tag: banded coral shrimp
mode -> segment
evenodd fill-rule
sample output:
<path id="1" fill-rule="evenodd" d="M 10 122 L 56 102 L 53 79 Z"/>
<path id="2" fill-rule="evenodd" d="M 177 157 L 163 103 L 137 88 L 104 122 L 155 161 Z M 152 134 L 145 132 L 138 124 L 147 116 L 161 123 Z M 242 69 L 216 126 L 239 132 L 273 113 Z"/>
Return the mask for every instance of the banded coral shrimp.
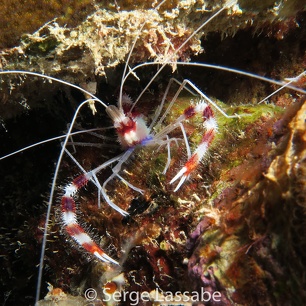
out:
<path id="1" fill-rule="evenodd" d="M 180 238 L 183 242 L 184 238 L 184 230 L 181 234 L 182 236 L 175 237 L 171 239 L 166 239 L 166 238 L 161 241 L 156 240 L 156 242 L 152 242 L 156 237 L 158 232 L 159 232 L 157 224 L 156 226 L 149 230 L 151 230 L 151 242 L 148 242 L 148 245 L 150 245 L 150 251 L 154 253 L 155 251 L 155 257 L 153 254 L 148 260 L 153 268 L 155 274 L 156 272 L 156 275 L 159 268 L 160 267 L 165 270 L 163 272 L 162 270 L 163 277 L 167 278 L 168 280 L 169 276 L 164 276 L 169 273 L 166 268 L 170 269 L 169 268 L 170 264 L 167 264 L 167 260 L 170 260 L 165 256 L 159 256 L 158 253 L 157 249 L 155 246 L 156 243 L 158 243 L 161 249 L 167 253 L 167 252 L 171 252 L 171 248 L 173 251 L 173 244 L 175 239 L 176 241 L 176 249 L 180 248 L 179 247 L 179 243 L 178 241 Z M 140 261 L 145 261 L 146 255 L 148 258 L 148 254 L 143 250 L 139 251 L 138 252 L 134 250 L 132 254 L 132 257 L 136 257 L 135 258 L 131 264 L 131 266 L 136 266 L 137 257 Z M 133 285 L 134 286 L 141 283 L 141 277 L 136 275 L 133 271 L 129 271 L 130 273 L 129 278 L 132 279 L 134 278 L 135 281 Z M 106 225 L 102 225 L 103 227 L 101 230 L 102 233 L 104 233 L 106 229 L 108 232 L 112 225 L 110 224 Z M 148 272 L 146 276 L 146 274 L 142 274 L 143 279 L 146 277 L 149 278 L 152 271 L 151 272 L 146 269 L 145 268 L 145 272 Z M 166 200 L 164 199 L 165 200 L 159 199 L 161 200 L 160 207 L 164 203 L 166 207 L 167 207 L 171 206 L 173 209 L 173 205 L 166 204 Z M 155 280 L 156 283 L 163 288 L 164 283 L 163 283 L 161 279 Z M 177 213 L 180 218 L 184 216 L 182 211 L 181 209 L 177 209 Z M 149 221 L 145 219 L 149 216 L 146 214 L 144 214 L 143 219 L 138 222 L 145 221 L 142 223 L 146 223 Z M 154 185 L 160 184 L 162 186 L 166 185 L 162 182 L 157 180 L 155 184 L 151 184 Z M 165 213 L 165 211 L 160 210 L 158 214 L 158 215 L 161 219 L 163 213 Z M 142 286 L 148 286 L 148 284 L 143 280 L 142 281 Z M 185 196 L 183 202 L 182 200 L 181 203 L 184 207 L 184 201 L 186 201 Z M 169 181 L 174 177 L 169 174 Z M 118 201 L 114 200 L 114 203 L 118 203 L 120 202 L 119 198 Z M 175 170 L 172 170 L 171 173 L 175 175 Z M 153 200 L 155 201 L 151 201 L 152 203 L 157 202 L 156 198 Z M 155 223 L 158 224 L 158 220 L 154 219 Z M 92 220 L 91 219 L 90 223 L 94 223 L 96 221 Z M 76 142 L 75 137 L 73 141 L 76 146 Z M 77 151 L 78 153 L 81 149 L 77 147 Z M 121 192 L 126 192 L 127 195 L 127 191 L 123 189 Z M 65 179 L 66 181 L 67 179 L 67 175 L 64 175 Z M 139 185 L 133 182 L 133 185 L 137 186 Z M 132 225 L 128 225 L 131 227 L 131 231 L 133 229 Z M 80 157 L 78 157 L 78 161 L 79 160 L 83 159 Z M 173 156 L 176 156 L 174 152 L 172 152 Z M 70 182 L 68 181 L 68 182 L 64 183 L 64 186 L 65 185 Z M 167 200 L 172 200 L 168 196 Z M 120 193 L 119 189 L 117 189 L 118 194 Z M 90 165 L 89 169 L 92 169 L 92 166 Z M 189 193 L 185 189 L 186 194 Z M 116 220 L 116 218 L 115 217 L 114 220 L 114 224 Z M 91 137 L 89 133 L 88 135 L 86 136 Z M 79 170 L 78 169 L 74 172 L 78 172 Z M 138 183 L 141 185 L 138 178 Z M 116 197 L 118 196 L 119 197 L 121 195 L 115 195 Z M 127 233 L 126 237 L 130 236 Z M 88 154 L 88 152 L 84 153 L 82 154 Z M 140 173 L 138 173 L 138 177 L 140 176 Z M 171 210 L 170 211 L 174 213 L 174 212 L 175 211 Z M 148 283 L 153 281 L 151 279 Z M 107 222 L 105 219 L 102 221 Z M 164 158 L 165 161 L 168 158 Z M 179 166 L 177 166 L 177 169 L 179 169 Z M 148 188 L 148 185 L 144 187 Z M 183 198 L 183 195 L 181 195 L 181 198 Z M 162 221 L 165 223 L 166 225 L 166 221 Z M 134 162 L 137 163 L 137 160 Z M 163 170 L 163 167 L 160 169 Z M 137 175 L 134 174 L 134 176 L 137 176 Z M 165 197 L 165 194 L 162 195 Z M 102 223 L 101 221 L 98 223 Z M 184 107 L 181 108 L 184 109 Z M 251 109 L 251 107 L 248 108 Z M 68 160 L 67 163 L 69 163 Z M 94 162 L 97 163 L 97 161 Z M 72 172 L 72 170 L 69 171 Z M 186 202 L 185 205 L 187 205 Z M 186 209 L 186 207 L 183 208 Z M 112 236 L 112 234 L 109 235 Z M 152 243 L 152 245 L 149 244 Z"/>

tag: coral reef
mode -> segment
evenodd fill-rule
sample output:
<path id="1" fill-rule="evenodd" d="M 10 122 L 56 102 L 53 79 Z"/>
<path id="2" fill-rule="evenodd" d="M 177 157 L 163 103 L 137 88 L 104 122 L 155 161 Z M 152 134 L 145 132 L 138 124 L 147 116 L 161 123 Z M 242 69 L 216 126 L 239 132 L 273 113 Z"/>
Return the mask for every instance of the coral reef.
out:
<path id="1" fill-rule="evenodd" d="M 188 60 L 190 56 L 197 54 L 203 51 L 199 38 L 210 33 L 221 33 L 222 37 L 233 36 L 240 30 L 252 27 L 252 31 L 256 33 L 266 32 L 271 36 L 281 39 L 289 30 L 298 26 L 295 16 L 305 6 L 299 1 L 265 1 L 260 4 L 254 1 L 237 1 L 237 3 L 211 22 L 178 52 L 177 49 L 192 32 L 224 4 L 217 1 L 180 1 L 166 2 L 158 9 L 153 9 L 151 3 L 144 4 L 142 0 L 136 4 L 125 1 L 117 1 L 117 7 L 107 4 L 103 1 L 97 1 L 94 6 L 91 1 L 81 2 L 73 1 L 60 6 L 58 1 L 52 1 L 35 6 L 32 1 L 16 3 L 16 15 L 9 14 L 11 8 L 3 4 L 3 21 L 13 17 L 16 22 L 9 22 L 15 26 L 3 30 L 4 40 L 11 36 L 16 41 L 15 35 L 22 33 L 21 42 L 13 48 L 5 48 L 4 42 L 0 55 L 1 68 L 5 70 L 15 69 L 42 72 L 48 75 L 56 76 L 80 85 L 90 79 L 95 80 L 97 75 L 105 77 L 107 82 L 112 84 L 113 79 L 112 72 L 107 73 L 108 70 L 125 61 L 135 41 L 136 44 L 129 60 L 130 64 L 154 60 L 159 61 L 165 59 L 173 61 L 178 60 Z M 2 86 L 1 103 L 6 103 L 7 111 L 0 115 L 4 120 L 8 116 L 18 115 L 21 110 L 16 104 L 16 100 L 22 99 L 30 104 L 32 108 L 37 106 L 37 98 L 33 97 L 29 102 L 26 98 L 28 89 L 19 87 L 22 92 L 16 90 L 15 81 L 10 80 L 8 85 Z M 41 10 L 48 13 L 41 15 Z M 32 35 L 30 29 L 36 30 Z M 22 14 L 23 18 L 15 18 Z M 11 47 L 12 42 L 6 44 Z"/>
<path id="2" fill-rule="evenodd" d="M 82 191 L 78 200 L 81 212 L 79 218 L 90 225 L 97 238 L 113 258 L 121 258 L 122 270 L 116 270 L 87 258 L 62 235 L 55 208 L 50 222 L 42 295 L 47 297 L 40 305 L 87 303 L 83 297 L 87 288 L 94 288 L 97 293 L 96 305 L 102 304 L 103 288 L 110 290 L 118 285 L 116 277 L 123 273 L 125 291 L 150 292 L 150 301 L 146 305 L 162 305 L 162 292 L 200 292 L 202 287 L 209 293 L 220 292 L 223 305 L 273 305 L 282 304 L 301 305 L 305 303 L 305 218 L 305 99 L 293 91 L 285 90 L 270 98 L 268 104 L 257 103 L 276 88 L 268 84 L 217 71 L 178 66 L 177 72 L 168 66 L 137 105 L 139 109 L 150 121 L 170 77 L 189 78 L 209 96 L 218 98 L 217 104 L 228 113 L 249 114 L 238 119 L 227 119 L 218 114 L 219 135 L 209 157 L 180 191 L 174 194 L 169 183 L 186 158 L 183 148 L 173 148 L 171 165 L 165 177 L 162 173 L 167 158 L 165 150 L 140 150 L 128 164 L 124 176 L 134 185 L 145 190 L 144 196 L 139 196 L 125 185 L 115 180 L 107 189 L 114 202 L 130 212 L 131 218 L 124 219 L 109 207 L 98 208 L 96 189 L 90 185 Z M 213 1 L 174 1 L 164 4 L 158 12 L 142 1 L 135 7 L 132 1 L 117 1 L 118 7 L 111 8 L 101 1 L 94 8 L 90 2 L 85 16 L 70 22 L 65 18 L 44 26 L 44 19 L 35 33 L 23 36 L 20 46 L 1 50 L 2 69 L 20 69 L 40 71 L 80 84 L 90 79 L 97 83 L 97 93 L 105 102 L 114 103 L 117 97 L 123 63 L 136 37 L 140 34 L 129 64 L 165 58 L 200 61 L 235 67 L 280 79 L 296 76 L 305 69 L 305 13 L 296 13 L 305 7 L 303 1 L 263 2 L 244 0 L 212 22 L 179 53 L 172 53 L 200 23 L 220 6 Z M 47 197 L 60 144 L 50 143 L 1 162 L 2 175 L 0 187 L 2 212 L 1 221 L 1 302 L 8 304 L 33 303 L 45 210 L 44 201 Z M 37 78 L 19 77 L 2 78 L 1 89 L 1 155 L 46 138 L 64 133 L 77 105 L 85 98 L 80 93 Z M 118 153 L 115 135 L 106 129 L 105 136 L 113 138 L 113 146 L 89 147 L 77 147 L 75 156 L 89 170 Z M 98 113 L 93 117 L 90 109 L 83 109 L 77 123 L 80 129 L 110 125 L 103 109 L 98 107 Z M 128 80 L 124 90 L 134 99 L 156 70 L 147 68 L 137 73 L 139 79 Z M 59 197 L 63 186 L 80 172 L 67 157 L 62 164 L 57 193 Z M 167 119 L 169 123 L 188 106 L 193 96 L 181 95 Z M 194 145 L 201 135 L 201 122 L 194 120 L 186 124 L 186 130 Z M 74 137 L 75 142 L 98 142 L 92 134 Z M 103 181 L 112 170 L 108 169 L 99 178 Z M 47 290 L 46 281 L 57 287 Z"/>
<path id="3" fill-rule="evenodd" d="M 252 171 L 252 175 L 247 177 L 247 172 L 238 172 L 240 166 L 235 167 L 222 176 L 222 183 L 230 180 L 235 182 L 232 186 L 224 188 L 215 199 L 213 207 L 219 211 L 219 219 L 205 215 L 189 239 L 189 248 L 194 249 L 188 264 L 188 270 L 194 286 L 198 291 L 200 286 L 216 286 L 222 290 L 225 297 L 230 297 L 232 301 L 244 305 L 266 304 L 273 305 L 281 303 L 296 305 L 305 302 L 303 263 L 305 259 L 302 253 L 305 242 L 305 238 L 300 231 L 305 224 L 305 203 L 304 199 L 305 187 L 303 174 L 305 170 L 303 165 L 305 160 L 305 100 L 301 100 L 286 116 L 269 126 L 273 126 L 273 136 L 261 134 L 257 141 L 261 142 L 260 138 L 268 136 L 262 145 L 267 146 L 272 140 L 278 144 L 274 149 L 270 149 L 264 154 L 259 155 L 255 163 L 253 157 L 244 161 L 242 166 Z M 271 164 L 267 159 L 272 160 Z"/>

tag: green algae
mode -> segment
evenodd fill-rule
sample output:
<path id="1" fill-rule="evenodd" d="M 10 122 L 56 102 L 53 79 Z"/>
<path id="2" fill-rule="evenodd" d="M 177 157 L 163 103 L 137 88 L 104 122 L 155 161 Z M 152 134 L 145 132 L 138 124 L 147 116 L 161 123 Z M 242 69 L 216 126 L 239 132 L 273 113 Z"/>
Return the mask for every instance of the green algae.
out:
<path id="1" fill-rule="evenodd" d="M 39 42 L 40 41 L 38 41 L 34 43 L 28 44 L 29 43 L 28 39 L 26 38 L 23 39 L 23 42 L 29 46 L 25 49 L 25 53 L 30 56 L 34 56 L 32 55 L 38 56 L 42 56 L 46 55 L 55 50 L 55 49 L 59 44 L 58 40 L 53 37 L 49 37 L 49 38 L 43 40 Z"/>

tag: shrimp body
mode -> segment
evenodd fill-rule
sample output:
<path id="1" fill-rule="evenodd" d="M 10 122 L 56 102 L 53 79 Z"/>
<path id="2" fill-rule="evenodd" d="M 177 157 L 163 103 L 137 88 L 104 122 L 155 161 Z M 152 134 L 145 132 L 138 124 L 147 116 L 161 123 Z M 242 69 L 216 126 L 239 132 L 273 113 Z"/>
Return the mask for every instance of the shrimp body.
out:
<path id="1" fill-rule="evenodd" d="M 110 117 L 113 121 L 113 125 L 116 130 L 118 137 L 120 143 L 123 148 L 130 148 L 142 143 L 144 141 L 150 139 L 149 134 L 149 130 L 143 118 L 138 114 L 130 114 L 130 116 L 127 115 L 121 110 L 115 106 L 107 106 L 106 111 Z"/>
<path id="2" fill-rule="evenodd" d="M 175 129 L 180 128 L 184 131 L 183 122 L 199 114 L 202 118 L 205 131 L 199 144 L 192 155 L 188 153 L 188 159 L 184 166 L 170 182 L 170 184 L 174 183 L 178 178 L 181 178 L 174 191 L 178 190 L 189 176 L 195 171 L 207 152 L 214 138 L 217 128 L 217 124 L 211 107 L 205 101 L 201 101 L 195 105 L 191 105 L 185 109 L 181 115 L 173 122 L 163 128 L 157 133 L 150 133 L 150 129 L 146 124 L 142 116 L 136 112 L 125 112 L 118 106 L 110 106 L 106 107 L 106 111 L 112 120 L 120 143 L 125 152 L 113 161 L 118 163 L 112 169 L 113 173 L 104 183 L 102 186 L 98 186 L 106 202 L 124 216 L 129 214 L 120 208 L 110 199 L 106 193 L 106 184 L 116 177 L 123 181 L 119 173 L 122 169 L 123 165 L 134 151 L 136 147 L 157 146 L 167 146 L 168 152 L 168 165 L 170 162 L 170 142 L 173 140 L 167 135 Z M 110 257 L 99 247 L 79 224 L 77 220 L 76 207 L 73 197 L 76 193 L 92 179 L 98 185 L 98 181 L 95 178 L 96 174 L 104 168 L 104 164 L 77 177 L 69 184 L 65 187 L 61 202 L 62 214 L 62 221 L 66 232 L 80 246 L 100 260 L 108 263 L 118 264 L 118 262 Z M 142 190 L 126 182 L 130 187 L 142 194 Z M 189 153 L 190 150 L 188 140 L 185 138 L 185 144 Z M 164 172 L 168 169 L 166 167 Z"/>

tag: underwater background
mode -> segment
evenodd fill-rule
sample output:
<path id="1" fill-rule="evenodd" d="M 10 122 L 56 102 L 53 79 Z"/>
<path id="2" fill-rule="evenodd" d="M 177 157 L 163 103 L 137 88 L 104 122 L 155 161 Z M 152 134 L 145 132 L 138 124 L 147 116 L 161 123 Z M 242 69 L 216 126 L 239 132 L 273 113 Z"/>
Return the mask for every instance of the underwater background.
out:
<path id="1" fill-rule="evenodd" d="M 144 197 L 136 197 L 134 192 L 122 184 L 111 184 L 111 198 L 132 214 L 131 219 L 124 219 L 109 207 L 98 210 L 95 190 L 89 186 L 80 196 L 81 218 L 104 245 L 115 258 L 120 258 L 124 249 L 126 257 L 121 270 L 110 272 L 108 267 L 93 260 L 72 245 L 62 232 L 55 203 L 50 221 L 43 279 L 40 305 L 103 305 L 102 288 L 122 274 L 124 291 L 153 292 L 158 290 L 166 292 L 220 292 L 220 301 L 194 302 L 193 305 L 302 305 L 306 303 L 306 209 L 306 168 L 305 95 L 287 88 L 269 99 L 268 103 L 257 103 L 279 87 L 218 70 L 176 65 L 176 61 L 202 62 L 239 69 L 279 80 L 299 76 L 306 68 L 306 9 L 304 1 L 260 1 L 240 0 L 212 20 L 181 49 L 175 52 L 197 28 L 225 3 L 221 1 L 167 1 L 157 10 L 152 10 L 152 1 L 19 1 L 0 3 L 0 70 L 21 70 L 41 72 L 86 87 L 91 81 L 97 84 L 97 96 L 107 103 L 116 103 L 125 61 L 136 40 L 129 62 L 130 67 L 148 61 L 161 61 L 171 55 L 172 64 L 165 68 L 139 103 L 137 110 L 149 117 L 158 106 L 170 78 L 189 79 L 229 114 L 249 114 L 238 119 L 228 119 L 218 114 L 219 134 L 206 159 L 179 191 L 174 193 L 169 183 L 187 157 L 180 147 L 171 152 L 174 161 L 166 175 L 161 175 L 167 159 L 166 151 L 153 152 L 149 149 L 140 150 L 126 166 L 134 185 L 146 191 Z M 1 305 L 34 305 L 41 243 L 44 233 L 46 207 L 56 161 L 61 147 L 59 142 L 51 142 L 0 161 L 0 201 L 2 209 L 0 231 Z M 76 90 L 38 78 L 6 75 L 0 78 L 0 156 L 45 139 L 64 134 L 77 106 L 85 97 Z M 77 150 L 77 158 L 90 169 L 101 163 L 103 158 L 112 158 L 116 153 L 115 149 L 84 149 Z M 130 78 L 125 85 L 125 91 L 134 100 L 154 74 L 157 67 L 147 66 L 137 72 L 138 79 Z M 100 108 L 94 117 L 90 109 L 85 109 L 79 117 L 83 129 L 110 125 L 104 110 Z M 66 160 L 61 170 L 57 194 L 79 172 Z M 166 120 L 169 124 L 190 105 L 191 95 L 185 94 L 180 97 Z M 202 135 L 201 121 L 189 121 L 186 130 L 195 144 Z M 175 300 L 161 301 L 153 297 L 148 303 L 139 301 L 139 305 L 173 305 Z M 93 288 L 99 296 L 90 302 L 84 295 L 87 288 Z M 296 86 L 305 89 L 305 77 L 299 79 Z M 130 305 L 132 301 L 122 301 L 120 305 Z M 116 142 L 116 135 L 106 134 Z M 92 141 L 90 137 L 79 141 Z"/>

